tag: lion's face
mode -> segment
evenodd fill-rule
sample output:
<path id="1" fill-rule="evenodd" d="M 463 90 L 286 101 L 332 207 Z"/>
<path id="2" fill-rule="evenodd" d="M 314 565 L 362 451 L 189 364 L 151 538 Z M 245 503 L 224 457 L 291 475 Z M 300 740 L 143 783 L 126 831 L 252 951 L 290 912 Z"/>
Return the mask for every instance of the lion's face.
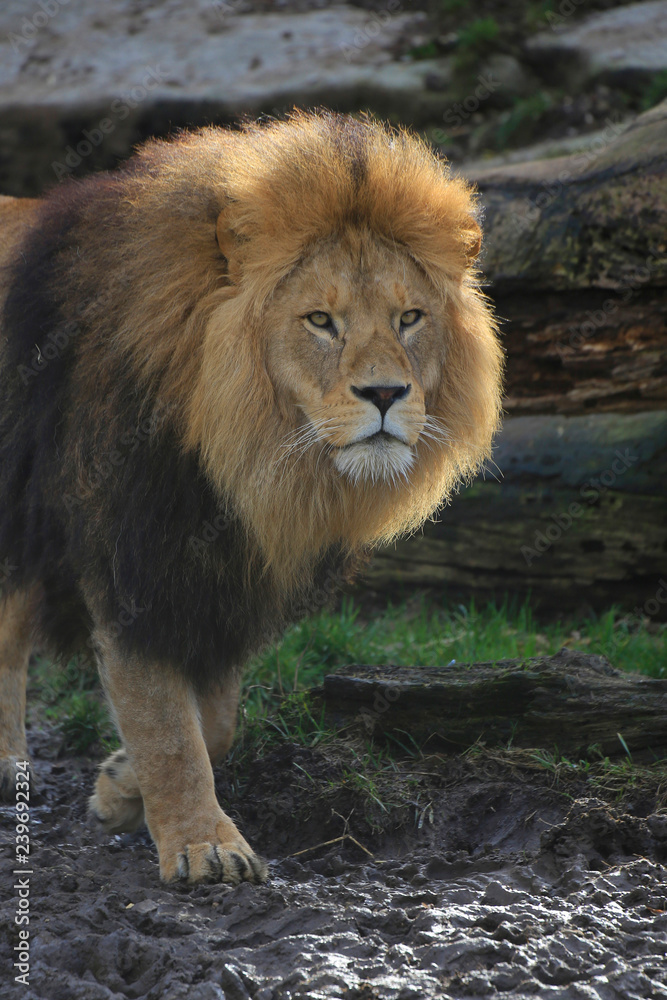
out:
<path id="1" fill-rule="evenodd" d="M 442 300 L 426 276 L 403 248 L 389 245 L 369 233 L 351 232 L 318 246 L 280 286 L 265 313 L 268 373 L 283 405 L 299 411 L 298 428 L 285 438 L 285 457 L 315 446 L 325 452 L 339 472 L 354 481 L 395 481 L 406 476 L 414 463 L 418 439 L 444 437 L 444 430 L 428 412 L 428 404 L 441 379 L 446 343 L 446 326 Z"/>
<path id="2" fill-rule="evenodd" d="M 160 223 L 174 263 L 165 314 L 197 334 L 172 338 L 152 336 L 142 364 L 160 380 L 155 356 L 167 356 L 173 398 L 184 399 L 183 447 L 198 458 L 224 507 L 242 520 L 250 544 L 286 594 L 295 590 L 319 562 L 339 551 L 354 554 L 418 528 L 487 457 L 499 421 L 502 356 L 492 312 L 480 289 L 475 261 L 481 244 L 474 192 L 414 136 L 370 122 L 331 116 L 297 115 L 283 123 L 231 133 L 206 132 L 206 156 L 193 158 L 210 181 L 198 200 L 197 228 L 187 222 L 187 240 L 177 226 Z M 146 296 L 145 323 L 155 323 L 155 302 Z M 162 244 L 155 273 L 164 285 Z M 199 305 L 192 311 L 192 287 L 199 288 Z M 198 166 L 191 183 L 199 190 L 201 170 Z M 184 287 L 181 301 L 174 301 L 173 289 Z M 174 205 L 185 188 L 181 178 Z"/>

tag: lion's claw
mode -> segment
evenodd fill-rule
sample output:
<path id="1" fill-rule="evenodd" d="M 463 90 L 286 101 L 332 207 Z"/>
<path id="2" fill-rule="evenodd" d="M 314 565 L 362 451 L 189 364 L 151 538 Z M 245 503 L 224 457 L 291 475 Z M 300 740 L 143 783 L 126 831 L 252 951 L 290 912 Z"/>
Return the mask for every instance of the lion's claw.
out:
<path id="1" fill-rule="evenodd" d="M 168 880 L 185 879 L 191 884 L 203 882 L 219 882 L 231 885 L 237 885 L 244 881 L 258 884 L 267 880 L 267 865 L 246 846 L 235 844 L 229 847 L 206 842 L 197 844 L 189 844 L 178 854 L 174 875 Z"/>

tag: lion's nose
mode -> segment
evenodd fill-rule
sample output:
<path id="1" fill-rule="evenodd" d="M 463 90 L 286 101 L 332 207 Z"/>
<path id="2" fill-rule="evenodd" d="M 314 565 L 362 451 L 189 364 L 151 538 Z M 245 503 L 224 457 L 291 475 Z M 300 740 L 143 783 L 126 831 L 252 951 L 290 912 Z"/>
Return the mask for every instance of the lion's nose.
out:
<path id="1" fill-rule="evenodd" d="M 399 386 L 369 386 L 361 388 L 352 385 L 352 391 L 357 397 L 368 401 L 374 404 L 380 411 L 383 418 L 392 404 L 396 401 L 405 398 L 408 394 L 411 388 L 411 384 Z"/>

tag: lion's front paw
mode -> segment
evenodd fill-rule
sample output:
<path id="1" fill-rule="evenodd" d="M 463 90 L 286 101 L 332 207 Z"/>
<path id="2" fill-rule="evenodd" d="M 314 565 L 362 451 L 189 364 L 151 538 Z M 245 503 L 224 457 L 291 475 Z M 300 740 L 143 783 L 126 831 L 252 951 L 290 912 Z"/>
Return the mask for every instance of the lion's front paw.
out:
<path id="1" fill-rule="evenodd" d="M 244 881 L 258 884 L 267 880 L 267 865 L 255 854 L 229 818 L 223 813 L 224 819 L 216 823 L 213 835 L 202 840 L 188 837 L 186 843 L 178 845 L 175 836 L 159 842 L 160 868 L 161 878 L 167 882 L 185 878 L 191 884 L 206 882 L 220 882 L 236 886 Z"/>
<path id="2" fill-rule="evenodd" d="M 114 834 L 136 830 L 144 820 L 144 806 L 135 772 L 127 756 L 126 750 L 122 748 L 110 756 L 101 766 L 94 793 L 89 800 L 89 809 L 93 816 L 102 823 L 107 833 Z"/>

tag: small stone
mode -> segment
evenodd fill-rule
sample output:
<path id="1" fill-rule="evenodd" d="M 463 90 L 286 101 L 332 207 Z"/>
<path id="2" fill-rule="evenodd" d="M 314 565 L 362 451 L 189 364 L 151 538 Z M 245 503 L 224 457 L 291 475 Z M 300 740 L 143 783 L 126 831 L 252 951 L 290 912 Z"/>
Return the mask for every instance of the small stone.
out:
<path id="1" fill-rule="evenodd" d="M 227 1000 L 227 995 L 216 983 L 207 982 L 192 987 L 188 994 L 189 1000 Z"/>
<path id="2" fill-rule="evenodd" d="M 251 1000 L 250 995 L 245 985 L 238 972 L 231 966 L 227 965 L 223 967 L 220 979 L 224 992 L 224 996 L 225 1000 Z"/>
<path id="3" fill-rule="evenodd" d="M 138 902 L 135 906 L 135 910 L 137 913 L 144 914 L 152 912 L 157 909 L 157 904 L 155 901 L 148 899 Z"/>
<path id="4" fill-rule="evenodd" d="M 667 840 L 667 813 L 657 813 L 647 816 L 646 823 L 652 835 L 659 840 Z"/>
<path id="5" fill-rule="evenodd" d="M 489 104 L 497 106 L 510 106 L 516 98 L 528 96 L 535 88 L 535 83 L 533 78 L 515 57 L 505 53 L 495 53 L 489 57 L 484 70 L 480 75 L 480 84 L 491 90 L 488 96 Z"/>
<path id="6" fill-rule="evenodd" d="M 496 906 L 504 906 L 508 904 L 521 902 L 528 899 L 527 894 L 509 889 L 496 881 L 492 881 L 488 885 L 480 902 L 484 904 Z"/>
<path id="7" fill-rule="evenodd" d="M 78 886 L 78 882 L 73 874 L 66 874 L 61 880 L 60 884 L 62 891 L 67 892 L 73 892 L 77 890 Z"/>

